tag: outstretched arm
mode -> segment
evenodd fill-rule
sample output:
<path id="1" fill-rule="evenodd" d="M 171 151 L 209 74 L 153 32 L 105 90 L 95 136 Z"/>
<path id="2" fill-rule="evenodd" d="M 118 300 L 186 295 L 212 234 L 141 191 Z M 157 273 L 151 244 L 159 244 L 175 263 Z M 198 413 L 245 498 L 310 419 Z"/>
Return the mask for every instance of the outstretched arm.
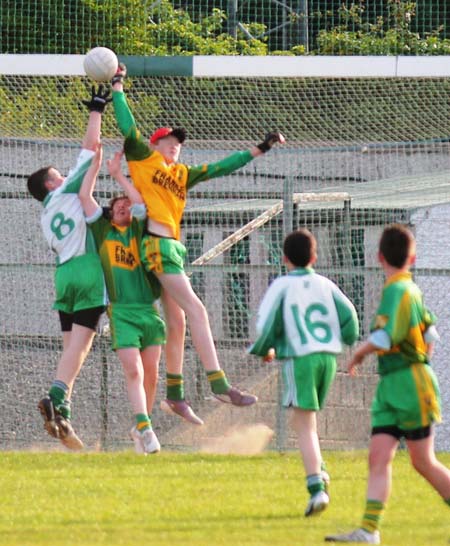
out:
<path id="1" fill-rule="evenodd" d="M 89 111 L 89 119 L 85 134 L 82 143 L 82 148 L 94 151 L 96 150 L 100 142 L 101 125 L 102 115 L 106 106 L 113 99 L 109 98 L 110 90 L 104 90 L 103 85 L 99 85 L 97 90 L 92 86 L 90 99 L 82 101 Z"/>
<path id="2" fill-rule="evenodd" d="M 118 124 L 119 129 L 124 137 L 128 137 L 129 135 L 137 133 L 136 123 L 133 115 L 130 109 L 125 95 L 123 91 L 123 82 L 127 74 L 126 66 L 122 63 L 120 63 L 116 73 L 111 81 L 113 92 L 113 103 L 115 116 Z"/>
<path id="3" fill-rule="evenodd" d="M 124 149 L 127 160 L 141 160 L 150 156 L 152 152 L 146 139 L 141 134 L 137 127 L 136 122 L 127 101 L 123 88 L 123 82 L 126 75 L 126 66 L 121 62 L 116 73 L 111 82 L 113 89 L 113 103 L 115 116 L 120 132 L 125 137 Z"/>
<path id="4" fill-rule="evenodd" d="M 266 135 L 265 140 L 259 144 L 246 151 L 237 152 L 215 163 L 201 165 L 188 168 L 188 180 L 187 184 L 188 190 L 200 182 L 219 177 L 228 175 L 249 163 L 254 158 L 264 154 L 272 148 L 275 143 L 283 144 L 285 140 L 282 134 L 278 132 L 271 132 Z"/>
<path id="5" fill-rule="evenodd" d="M 121 160 L 124 152 L 116 152 L 113 158 L 106 161 L 109 174 L 117 181 L 124 191 L 130 200 L 132 204 L 143 204 L 144 202 L 140 193 L 133 185 L 123 173 L 121 169 Z"/>
<path id="6" fill-rule="evenodd" d="M 93 196 L 93 193 L 95 185 L 100 168 L 103 154 L 101 143 L 98 144 L 98 145 L 90 166 L 85 175 L 78 194 L 86 217 L 90 217 L 96 212 L 99 207 L 99 205 Z"/>

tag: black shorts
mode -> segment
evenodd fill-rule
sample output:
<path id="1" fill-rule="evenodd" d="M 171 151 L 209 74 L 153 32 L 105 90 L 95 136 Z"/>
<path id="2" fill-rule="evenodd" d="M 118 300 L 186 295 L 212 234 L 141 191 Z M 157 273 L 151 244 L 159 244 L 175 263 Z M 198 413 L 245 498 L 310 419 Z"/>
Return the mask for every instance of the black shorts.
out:
<path id="1" fill-rule="evenodd" d="M 431 426 L 423 427 L 411 430 L 403 430 L 395 426 L 380 426 L 372 428 L 372 436 L 379 434 L 387 434 L 394 437 L 398 440 L 402 438 L 409 440 L 418 440 L 426 438 L 430 436 L 431 432 Z"/>
<path id="2" fill-rule="evenodd" d="M 58 311 L 60 320 L 61 328 L 62 332 L 70 332 L 72 329 L 72 325 L 75 324 L 94 330 L 96 330 L 101 315 L 105 310 L 105 306 L 103 306 L 93 308 L 80 310 L 72 314 L 67 313 L 62 311 Z"/>

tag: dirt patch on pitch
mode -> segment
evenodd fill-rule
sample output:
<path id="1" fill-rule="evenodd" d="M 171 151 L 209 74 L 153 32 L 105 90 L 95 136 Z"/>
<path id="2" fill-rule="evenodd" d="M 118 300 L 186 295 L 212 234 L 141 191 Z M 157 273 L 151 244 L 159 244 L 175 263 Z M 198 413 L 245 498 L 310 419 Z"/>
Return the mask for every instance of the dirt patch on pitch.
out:
<path id="1" fill-rule="evenodd" d="M 220 454 L 253 455 L 262 453 L 269 443 L 274 435 L 274 431 L 264 424 L 257 424 L 253 425 L 237 426 L 227 430 L 224 435 L 218 438 L 208 439 L 201 443 L 200 450 L 205 453 Z"/>

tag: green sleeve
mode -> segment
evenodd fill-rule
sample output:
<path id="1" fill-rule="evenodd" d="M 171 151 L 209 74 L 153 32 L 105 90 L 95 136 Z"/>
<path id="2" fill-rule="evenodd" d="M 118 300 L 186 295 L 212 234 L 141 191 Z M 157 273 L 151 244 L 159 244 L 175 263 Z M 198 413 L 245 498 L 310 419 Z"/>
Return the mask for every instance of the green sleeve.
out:
<path id="1" fill-rule="evenodd" d="M 332 293 L 337 312 L 341 333 L 342 341 L 347 345 L 351 345 L 359 338 L 359 325 L 357 313 L 352 303 L 341 293 L 336 291 Z"/>
<path id="2" fill-rule="evenodd" d="M 136 237 L 138 243 L 139 249 L 141 244 L 141 243 L 144 232 L 146 225 L 146 218 L 144 219 L 139 219 L 135 217 L 133 217 L 132 222 L 132 230 Z"/>
<path id="3" fill-rule="evenodd" d="M 188 177 L 187 188 L 189 189 L 196 185 L 197 183 L 211 179 L 227 175 L 235 171 L 249 163 L 254 158 L 249 151 L 239 151 L 215 163 L 199 165 L 198 166 L 188 167 Z"/>
<path id="4" fill-rule="evenodd" d="M 382 320 L 383 325 L 377 323 L 377 326 L 382 328 L 389 336 L 393 345 L 397 345 L 406 339 L 410 326 L 411 321 L 412 307 L 411 296 L 403 283 L 394 283 L 384 288 L 381 301 L 377 313 L 377 321 Z"/>
<path id="5" fill-rule="evenodd" d="M 111 222 L 103 216 L 100 217 L 92 223 L 87 224 L 94 238 L 97 249 L 98 252 L 102 244 L 111 228 Z"/>
<path id="6" fill-rule="evenodd" d="M 116 120 L 121 134 L 125 137 L 124 148 L 125 154 L 127 161 L 140 160 L 147 158 L 151 155 L 151 151 L 147 142 L 138 129 L 133 115 L 127 102 L 125 94 L 120 91 L 113 91 L 113 103 Z"/>

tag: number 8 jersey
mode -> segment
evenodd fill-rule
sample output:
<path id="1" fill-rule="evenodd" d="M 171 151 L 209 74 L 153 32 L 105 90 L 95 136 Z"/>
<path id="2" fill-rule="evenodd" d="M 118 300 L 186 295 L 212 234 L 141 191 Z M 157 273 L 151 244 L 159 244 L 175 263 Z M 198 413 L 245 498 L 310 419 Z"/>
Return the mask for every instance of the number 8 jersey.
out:
<path id="1" fill-rule="evenodd" d="M 298 268 L 275 280 L 269 287 L 260 305 L 256 326 L 258 337 L 254 344 L 250 347 L 249 352 L 264 357 L 270 348 L 275 348 L 277 359 L 291 358 L 321 352 L 336 354 L 342 352 L 342 343 L 350 345 L 355 342 L 359 334 L 358 320 L 355 308 L 350 301 L 334 283 L 325 277 L 315 273 L 312 268 Z"/>
<path id="2" fill-rule="evenodd" d="M 96 252 L 92 236 L 88 231 L 81 203 L 78 194 L 84 177 L 91 164 L 94 152 L 90 150 L 82 149 L 79 155 L 76 166 L 71 170 L 61 186 L 47 195 L 43 203 L 44 207 L 41 217 L 41 223 L 44 235 L 50 247 L 57 255 L 57 266 L 76 256 L 84 255 L 88 252 Z"/>

